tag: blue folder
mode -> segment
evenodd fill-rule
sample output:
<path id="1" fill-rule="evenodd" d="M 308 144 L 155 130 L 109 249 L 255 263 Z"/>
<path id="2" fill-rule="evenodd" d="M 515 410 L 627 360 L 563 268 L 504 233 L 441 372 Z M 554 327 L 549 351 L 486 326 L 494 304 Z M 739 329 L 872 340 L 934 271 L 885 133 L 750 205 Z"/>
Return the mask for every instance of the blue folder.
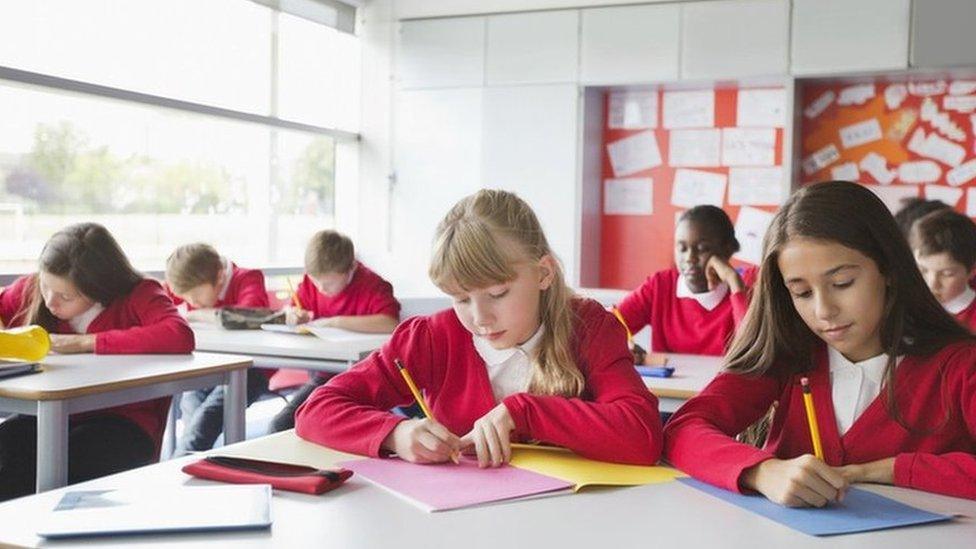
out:
<path id="1" fill-rule="evenodd" d="M 896 501 L 878 494 L 857 488 L 850 488 L 843 501 L 820 508 L 789 508 L 775 503 L 760 495 L 742 495 L 690 478 L 683 478 L 679 481 L 710 495 L 804 533 L 816 536 L 826 536 L 878 530 L 951 520 L 952 516 L 928 512 Z"/>

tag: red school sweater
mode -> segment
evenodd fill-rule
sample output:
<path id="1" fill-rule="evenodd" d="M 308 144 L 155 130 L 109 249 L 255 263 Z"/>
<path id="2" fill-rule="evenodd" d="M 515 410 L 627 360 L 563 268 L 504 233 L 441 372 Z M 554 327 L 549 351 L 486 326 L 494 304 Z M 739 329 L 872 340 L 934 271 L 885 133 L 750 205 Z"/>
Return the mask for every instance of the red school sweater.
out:
<path id="1" fill-rule="evenodd" d="M 972 331 L 976 331 L 976 298 L 964 309 L 954 315 L 957 320 Z"/>
<path id="2" fill-rule="evenodd" d="M 673 465 L 697 478 L 731 491 L 740 491 L 739 479 L 743 471 L 769 458 L 789 459 L 813 452 L 799 379 L 805 375 L 809 376 L 826 464 L 836 466 L 859 464 L 895 456 L 894 485 L 974 499 L 976 495 L 976 342 L 961 342 L 947 346 L 929 357 L 906 355 L 896 370 L 895 399 L 904 420 L 918 432 L 910 433 L 888 414 L 885 388 L 842 437 L 839 433 L 833 405 L 826 346 L 817 350 L 813 371 L 780 381 L 770 376 L 750 377 L 724 372 L 676 412 L 665 429 L 665 456 Z M 734 441 L 733 437 L 764 415 L 774 400 L 779 402 L 765 447 L 760 449 Z M 940 427 L 949 409 L 949 421 Z"/>
<path id="3" fill-rule="evenodd" d="M 472 429 L 474 422 L 496 406 L 485 363 L 475 349 L 472 334 L 463 327 L 452 309 L 429 316 L 412 317 L 397 328 L 389 342 L 357 365 L 317 389 L 296 413 L 296 432 L 300 437 L 339 450 L 372 456 L 381 456 L 381 443 L 403 418 L 389 412 L 390 408 L 412 404 L 413 397 L 393 362 L 399 357 L 427 396 L 433 415 L 452 432 L 461 437 Z M 634 369 L 621 325 L 595 301 L 578 299 L 572 304 L 576 315 L 575 344 L 579 367 L 586 381 L 583 395 L 572 398 L 516 393 L 503 400 L 514 421 L 513 440 L 536 440 L 569 448 L 584 456 L 600 460 L 644 465 L 656 463 L 661 450 L 661 428 L 656 398 L 648 391 Z"/>
<path id="4" fill-rule="evenodd" d="M 342 291 L 332 297 L 319 292 L 308 275 L 305 275 L 296 292 L 302 307 L 313 314 L 313 319 L 336 316 L 361 316 L 383 314 L 399 320 L 400 303 L 394 297 L 392 285 L 357 260 L 352 280 Z"/>
<path id="5" fill-rule="evenodd" d="M 632 333 L 636 333 L 649 324 L 652 332 L 651 339 L 652 351 L 659 352 L 682 353 L 718 356 L 724 354 L 726 345 L 746 312 L 749 302 L 749 288 L 755 278 L 755 268 L 746 269 L 742 277 L 747 289 L 737 293 L 730 293 L 710 312 L 692 298 L 678 298 L 676 292 L 680 272 L 674 268 L 655 273 L 622 301 L 618 308 Z"/>
<path id="6" fill-rule="evenodd" d="M 95 354 L 183 354 L 192 352 L 195 345 L 193 332 L 178 312 L 159 282 L 145 278 L 127 295 L 105 305 L 105 309 L 92 321 L 87 330 L 87 334 L 96 334 Z M 122 416 L 134 422 L 156 442 L 157 451 L 160 445 L 171 398 L 167 397 L 74 415 L 72 419 L 111 414 Z M 14 316 L 28 303 L 36 275 L 28 275 L 19 278 L 0 293 L 0 318 L 9 327 Z M 76 333 L 68 322 L 59 320 L 51 333 L 72 334 Z"/>
<path id="7" fill-rule="evenodd" d="M 255 269 L 245 269 L 231 263 L 231 278 L 224 298 L 217 301 L 213 308 L 236 307 L 265 308 L 269 307 L 269 301 L 265 285 L 265 280 L 262 271 Z M 177 296 L 166 286 L 167 293 L 176 305 L 184 304 L 184 300 Z M 195 309 L 187 303 L 187 310 Z"/>

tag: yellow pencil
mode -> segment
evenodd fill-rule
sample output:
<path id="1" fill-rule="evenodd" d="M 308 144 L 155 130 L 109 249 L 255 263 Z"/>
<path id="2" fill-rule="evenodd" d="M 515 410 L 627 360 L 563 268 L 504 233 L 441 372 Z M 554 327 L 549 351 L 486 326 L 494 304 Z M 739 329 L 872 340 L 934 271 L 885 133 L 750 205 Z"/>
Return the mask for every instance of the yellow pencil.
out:
<path id="1" fill-rule="evenodd" d="M 623 326 L 626 332 L 628 344 L 632 343 L 633 336 L 631 331 L 625 320 L 620 312 L 616 307 L 612 307 L 611 310 L 614 315 Z"/>
<path id="2" fill-rule="evenodd" d="M 292 301 L 295 307 L 299 310 L 303 310 L 302 305 L 296 293 L 289 277 L 286 277 L 286 282 L 288 286 Z"/>
<path id="3" fill-rule="evenodd" d="M 397 358 L 394 363 L 408 386 L 412 395 L 426 417 L 431 420 L 436 421 L 432 412 L 423 396 L 413 380 L 409 372 L 404 366 L 401 361 Z M 451 459 L 455 464 L 459 464 L 459 458 L 457 454 L 452 451 Z"/>
<path id="4" fill-rule="evenodd" d="M 803 398 L 815 455 L 819 459 L 823 460 L 824 456 L 813 400 L 808 378 L 804 377 L 800 380 L 803 393 Z"/>

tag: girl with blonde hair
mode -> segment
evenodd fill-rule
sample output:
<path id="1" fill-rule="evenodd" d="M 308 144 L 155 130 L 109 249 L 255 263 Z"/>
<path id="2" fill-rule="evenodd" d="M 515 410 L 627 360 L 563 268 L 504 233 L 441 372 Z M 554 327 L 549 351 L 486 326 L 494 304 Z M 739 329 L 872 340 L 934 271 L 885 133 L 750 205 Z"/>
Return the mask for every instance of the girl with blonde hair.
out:
<path id="1" fill-rule="evenodd" d="M 512 440 L 532 440 L 567 447 L 588 458 L 626 463 L 651 464 L 658 460 L 661 447 L 661 431 L 656 398 L 647 390 L 634 369 L 622 325 L 596 302 L 576 297 L 566 285 L 562 271 L 531 208 L 513 193 L 485 189 L 459 201 L 437 227 L 429 274 L 433 282 L 453 299 L 453 308 L 425 317 L 413 317 L 399 326 L 388 343 L 359 364 L 318 389 L 295 414 L 298 436 L 339 450 L 375 456 L 394 454 L 410 462 L 427 463 L 447 462 L 458 451 L 473 449 L 481 466 L 498 466 L 510 460 Z M 425 393 L 434 418 L 408 419 L 389 412 L 392 407 L 408 405 L 414 400 L 395 363 L 401 363 Z"/>

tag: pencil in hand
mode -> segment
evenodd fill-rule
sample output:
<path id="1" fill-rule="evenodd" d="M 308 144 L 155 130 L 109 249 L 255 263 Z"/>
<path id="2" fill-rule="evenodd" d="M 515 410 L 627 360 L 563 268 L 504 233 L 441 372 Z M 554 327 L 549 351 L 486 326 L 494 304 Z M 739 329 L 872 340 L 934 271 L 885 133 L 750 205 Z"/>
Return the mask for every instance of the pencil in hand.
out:
<path id="1" fill-rule="evenodd" d="M 408 370 L 404 366 L 401 361 L 397 358 L 394 363 L 405 381 L 414 399 L 421 409 L 426 418 L 436 421 L 430 408 L 414 381 Z M 452 452 L 450 458 L 455 464 L 460 464 L 459 457 L 457 452 Z"/>

